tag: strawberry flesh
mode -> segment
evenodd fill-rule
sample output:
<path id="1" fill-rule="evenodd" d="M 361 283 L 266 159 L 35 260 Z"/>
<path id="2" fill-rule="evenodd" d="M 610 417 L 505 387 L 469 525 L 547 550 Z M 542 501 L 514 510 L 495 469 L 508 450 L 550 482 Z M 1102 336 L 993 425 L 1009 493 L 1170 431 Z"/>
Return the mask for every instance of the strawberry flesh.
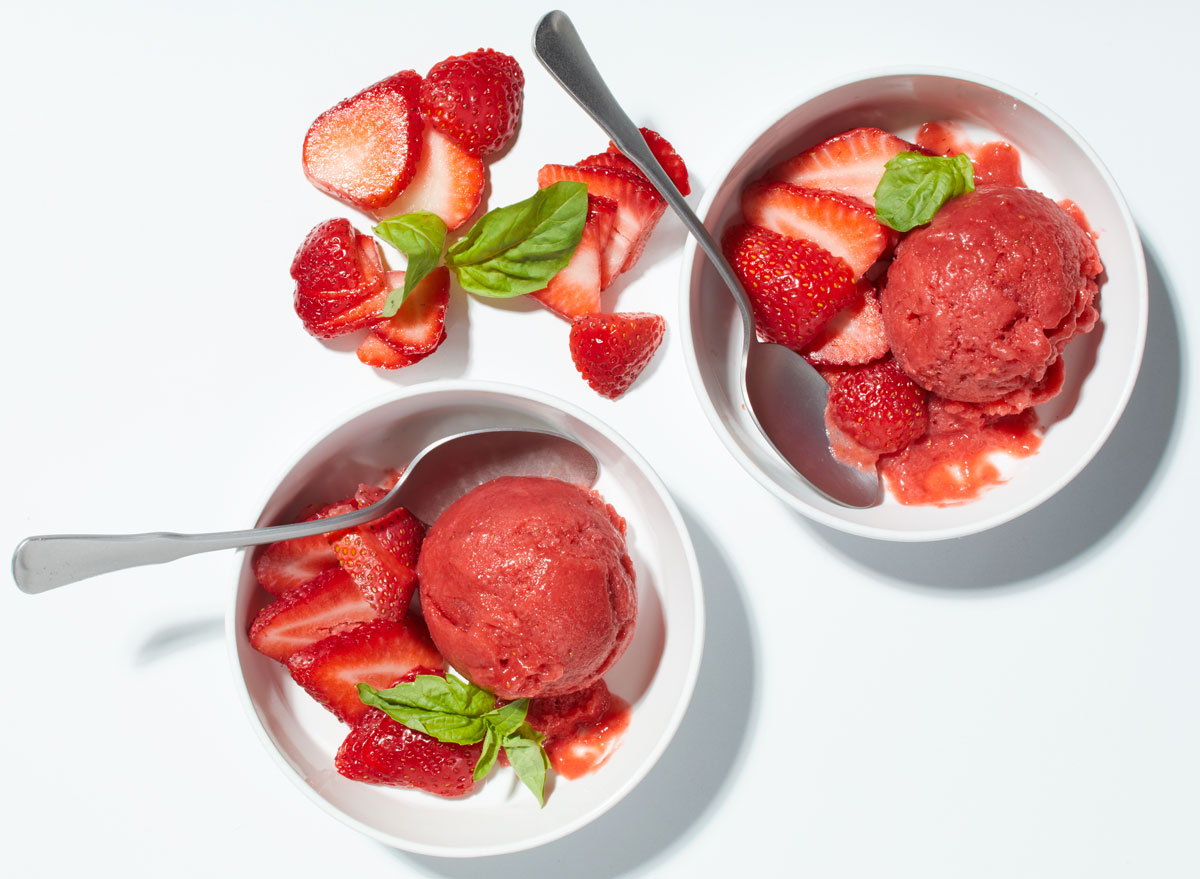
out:
<path id="1" fill-rule="evenodd" d="M 417 108 L 421 77 L 409 69 L 394 74 L 336 105 L 317 118 L 308 130 L 303 147 L 303 168 L 308 179 L 321 190 L 356 207 L 369 211 L 394 201 L 412 178 L 421 152 L 422 122 Z"/>
<path id="2" fill-rule="evenodd" d="M 417 284 L 394 316 L 375 326 L 357 350 L 357 355 L 362 362 L 374 367 L 396 369 L 416 363 L 433 353 L 446 338 L 445 318 L 449 300 L 449 272 L 444 266 L 439 266 Z M 388 277 L 389 285 L 402 286 L 403 273 L 391 272 Z"/>
<path id="3" fill-rule="evenodd" d="M 337 556 L 331 544 L 331 535 L 321 534 L 310 537 L 278 542 L 263 547 L 256 556 L 253 563 L 254 574 L 260 585 L 272 595 L 280 596 L 305 584 L 324 571 L 338 566 Z M 301 521 L 310 521 L 354 511 L 356 507 L 351 498 L 322 506 Z"/>
<path id="4" fill-rule="evenodd" d="M 450 231 L 460 227 L 470 218 L 480 204 L 486 183 L 486 172 L 482 159 L 464 150 L 448 137 L 436 130 L 426 131 L 422 152 L 411 181 L 393 202 L 371 211 L 378 220 L 419 211 L 428 211 L 442 219 Z"/>
<path id="5" fill-rule="evenodd" d="M 617 208 L 616 202 L 607 198 L 588 195 L 588 214 L 580 242 L 569 263 L 550 280 L 546 289 L 530 294 L 550 309 L 569 319 L 600 311 L 601 273 L 603 251 L 611 234 Z"/>
<path id="6" fill-rule="evenodd" d="M 359 698 L 356 685 L 362 681 L 378 689 L 387 689 L 417 667 L 444 669 L 444 661 L 430 639 L 423 622 L 418 615 L 410 615 L 400 622 L 374 620 L 333 635 L 295 652 L 286 660 L 292 679 L 341 720 L 353 725 L 370 710 Z"/>
<path id="7" fill-rule="evenodd" d="M 261 610 L 256 617 L 249 631 L 249 641 L 258 651 L 279 662 L 285 662 L 294 652 L 356 625 L 377 618 L 377 611 L 366 599 L 356 583 L 340 567 L 326 570 L 298 588 L 291 590 Z"/>
<path id="8" fill-rule="evenodd" d="M 878 294 L 868 280 L 860 279 L 854 299 L 820 330 L 802 353 L 813 365 L 862 365 L 885 356 L 889 350 Z"/>
<path id="9" fill-rule="evenodd" d="M 920 151 L 918 147 L 878 128 L 863 127 L 847 131 L 826 140 L 771 169 L 768 177 L 802 187 L 838 192 L 856 198 L 874 208 L 874 193 L 885 170 L 886 162 L 902 151 Z"/>

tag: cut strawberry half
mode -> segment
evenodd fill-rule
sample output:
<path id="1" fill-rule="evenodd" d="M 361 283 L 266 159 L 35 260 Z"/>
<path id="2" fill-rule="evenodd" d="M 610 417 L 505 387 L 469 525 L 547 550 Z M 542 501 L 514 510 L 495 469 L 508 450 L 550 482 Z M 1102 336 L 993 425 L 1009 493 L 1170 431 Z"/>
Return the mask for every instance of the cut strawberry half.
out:
<path id="1" fill-rule="evenodd" d="M 615 314 L 589 314 L 576 319 L 571 328 L 569 344 L 573 362 L 583 378 L 595 391 L 611 399 L 617 399 L 628 389 L 649 363 L 662 340 L 665 328 L 664 319 L 659 315 L 647 313 L 619 313 Z"/>
<path id="2" fill-rule="evenodd" d="M 924 434 L 928 425 L 927 395 L 925 390 L 914 383 L 895 360 L 890 358 L 848 370 L 831 386 L 827 406 L 827 419 L 857 443 L 873 452 L 884 454 L 897 451 Z"/>
<path id="3" fill-rule="evenodd" d="M 483 156 L 503 149 L 515 134 L 522 110 L 524 77 L 518 62 L 512 57 L 492 49 L 480 49 L 465 55 L 450 57 L 432 67 L 421 86 L 420 105 L 422 113 L 431 126 L 455 140 L 461 147 L 475 155 Z"/>
<path id="4" fill-rule="evenodd" d="M 448 137 L 435 129 L 429 129 L 426 133 L 422 153 L 412 180 L 394 201 L 372 211 L 375 218 L 382 219 L 419 211 L 427 211 L 439 216 L 451 231 L 464 224 L 479 206 L 486 183 L 486 170 L 482 159 L 469 153 Z"/>
<path id="5" fill-rule="evenodd" d="M 399 508 L 381 518 L 342 534 L 333 545 L 339 564 L 357 585 L 366 600 L 379 616 L 388 619 L 399 619 L 404 616 L 416 586 L 415 563 L 424 534 L 424 526 L 407 509 Z M 354 498 L 358 509 L 368 506 L 383 496 L 384 490 L 368 486 L 361 486 Z"/>
<path id="6" fill-rule="evenodd" d="M 653 154 L 682 195 L 686 196 L 690 194 L 689 176 L 685 163 L 666 139 L 656 132 L 647 128 L 643 127 L 639 129 L 651 150 Z M 620 153 L 617 147 L 610 141 L 608 149 L 610 153 Z"/>
<path id="7" fill-rule="evenodd" d="M 807 188 L 838 192 L 857 198 L 873 208 L 874 193 L 885 170 L 886 163 L 900 152 L 917 151 L 918 147 L 878 128 L 864 127 L 847 131 L 826 140 L 771 169 L 768 176 L 774 179 Z"/>
<path id="8" fill-rule="evenodd" d="M 326 193 L 368 211 L 384 206 L 395 200 L 412 179 L 420 156 L 423 124 L 418 111 L 418 96 L 421 78 L 414 70 L 400 72 L 377 83 L 338 104 L 318 117 L 308 130 L 303 147 L 303 168 L 309 180 Z"/>
<path id="9" fill-rule="evenodd" d="M 449 301 L 449 272 L 444 266 L 439 266 L 417 284 L 393 317 L 377 325 L 358 348 L 357 354 L 362 363 L 379 368 L 396 369 L 416 363 L 435 351 L 445 339 L 445 316 Z M 402 273 L 391 272 L 388 276 L 389 283 L 399 287 L 403 282 Z"/>
<path id="10" fill-rule="evenodd" d="M 249 631 L 250 644 L 261 653 L 279 662 L 285 662 L 295 652 L 337 633 L 374 619 L 379 615 L 350 576 L 339 567 L 326 570 L 301 586 L 290 591 L 261 610 L 256 617 Z"/>
<path id="11" fill-rule="evenodd" d="M 553 277 L 546 289 L 530 294 L 555 312 L 569 319 L 600 311 L 601 271 L 603 250 L 611 234 L 618 204 L 611 199 L 588 195 L 588 213 L 581 240 L 568 265 Z"/>
<path id="12" fill-rule="evenodd" d="M 616 168 L 581 168 L 565 165 L 550 164 L 542 167 L 538 175 L 539 187 L 544 188 L 562 180 L 582 182 L 587 186 L 589 194 L 614 199 L 618 204 L 612 235 L 604 251 L 601 269 L 601 288 L 606 289 L 618 274 L 631 268 L 640 256 L 650 235 L 666 208 L 666 202 L 644 179 Z"/>
<path id="13" fill-rule="evenodd" d="M 347 220 L 338 218 L 318 224 L 308 235 L 296 254 L 291 267 L 291 275 L 296 282 L 294 306 L 307 331 L 317 337 L 328 338 L 366 327 L 381 320 L 379 312 L 386 298 L 384 270 L 378 247 L 373 238 L 358 232 Z"/>
<path id="14" fill-rule="evenodd" d="M 868 280 L 859 279 L 855 298 L 836 315 L 814 338 L 802 353 L 813 365 L 849 366 L 865 364 L 885 356 L 889 350 L 878 294 Z"/>
<path id="15" fill-rule="evenodd" d="M 322 534 L 310 537 L 278 542 L 263 547 L 255 558 L 253 566 L 255 576 L 261 586 L 269 593 L 279 596 L 303 585 L 325 571 L 338 566 L 337 556 L 332 546 L 330 535 Z M 322 506 L 302 521 L 310 521 L 354 511 L 357 507 L 351 498 Z"/>
<path id="16" fill-rule="evenodd" d="M 358 698 L 357 683 L 364 682 L 380 690 L 392 686 L 415 668 L 422 667 L 444 669 L 445 663 L 432 642 L 420 616 L 410 615 L 400 622 L 379 620 L 367 622 L 319 641 L 292 654 L 286 662 L 292 678 L 316 700 L 345 722 L 354 724 L 370 710 Z"/>
<path id="17" fill-rule="evenodd" d="M 748 223 L 767 228 L 782 235 L 812 242 L 845 261 L 851 268 L 856 279 L 863 275 L 891 243 L 892 232 L 875 220 L 873 209 L 853 198 L 839 193 L 807 189 L 776 181 L 758 181 L 747 187 L 742 194 L 742 211 Z"/>

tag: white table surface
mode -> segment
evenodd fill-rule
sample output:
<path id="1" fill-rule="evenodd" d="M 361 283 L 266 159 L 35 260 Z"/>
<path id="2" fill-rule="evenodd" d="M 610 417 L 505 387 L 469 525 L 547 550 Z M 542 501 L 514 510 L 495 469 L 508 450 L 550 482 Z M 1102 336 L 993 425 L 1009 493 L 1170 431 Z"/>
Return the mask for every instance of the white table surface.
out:
<path id="1" fill-rule="evenodd" d="M 446 348 L 422 364 L 387 376 L 360 365 L 347 345 L 324 345 L 305 335 L 291 310 L 288 266 L 301 237 L 319 220 L 348 213 L 304 181 L 297 156 L 308 123 L 332 103 L 387 74 L 488 45 L 516 54 L 528 76 L 525 117 L 516 145 L 490 167 L 493 207 L 527 196 L 539 166 L 600 151 L 606 139 L 539 68 L 527 47 L 542 7 L 528 2 L 85 3 L 68 0 L 8 9 L 0 41 L 4 154 L 2 334 L 5 472 L 0 545 L 11 549 L 25 534 L 76 531 L 210 530 L 248 525 L 280 467 L 349 408 L 435 378 L 476 378 L 530 385 L 600 415 L 640 449 L 672 490 L 694 534 L 708 603 L 707 649 L 694 702 L 666 756 L 638 789 L 595 824 L 541 850 L 476 862 L 408 856 L 361 837 L 316 809 L 266 757 L 236 699 L 221 626 L 236 560 L 228 552 L 112 575 L 36 597 L 0 589 L 3 665 L 3 873 L 8 876 L 568 876 L 1167 877 L 1200 875 L 1200 636 L 1192 500 L 1199 490 L 1195 360 L 1187 340 L 1200 331 L 1196 283 L 1197 13 L 1172 2 L 1091 2 L 1084 17 L 1045 0 L 999 4 L 573 4 L 567 6 L 613 90 L 635 117 L 671 138 L 693 171 L 695 204 L 751 122 L 818 82 L 883 65 L 950 66 L 1005 81 L 1050 105 L 1094 146 L 1121 186 L 1145 238 L 1152 310 L 1144 368 L 1125 417 L 1096 461 L 1045 507 L 986 535 L 928 546 L 868 542 L 815 526 L 768 496 L 724 452 L 693 397 L 676 328 L 681 225 L 669 215 L 620 297 L 619 308 L 666 314 L 669 340 L 637 387 L 615 405 L 589 391 L 568 362 L 564 325 L 547 311 L 454 298 Z"/>

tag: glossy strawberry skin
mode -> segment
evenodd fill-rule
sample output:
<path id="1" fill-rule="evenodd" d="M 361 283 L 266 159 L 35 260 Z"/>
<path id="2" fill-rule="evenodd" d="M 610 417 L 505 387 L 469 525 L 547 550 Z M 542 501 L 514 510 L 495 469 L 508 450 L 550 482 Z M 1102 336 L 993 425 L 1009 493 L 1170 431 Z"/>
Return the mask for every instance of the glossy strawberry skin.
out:
<path id="1" fill-rule="evenodd" d="M 337 218 L 320 223 L 309 232 L 293 259 L 291 274 L 295 282 L 294 306 L 307 331 L 318 338 L 330 338 L 370 326 L 383 320 L 380 311 L 387 297 L 386 281 L 381 257 L 374 239 L 358 232 L 347 219 Z"/>
<path id="2" fill-rule="evenodd" d="M 356 352 L 361 362 L 371 366 L 388 369 L 396 369 L 416 363 L 433 353 L 446 338 L 445 321 L 449 300 L 449 271 L 443 266 L 439 266 L 419 282 L 393 317 L 377 323 Z M 398 286 L 402 283 L 402 273 L 389 273 L 389 281 L 400 275 Z"/>
<path id="3" fill-rule="evenodd" d="M 263 547 L 254 558 L 253 567 L 256 578 L 261 586 L 269 593 L 278 596 L 303 585 L 324 571 L 338 567 L 336 554 L 331 544 L 331 535 L 322 534 L 311 537 L 278 542 Z M 351 512 L 356 508 L 352 498 L 321 506 L 302 520 L 307 521 Z"/>
<path id="4" fill-rule="evenodd" d="M 644 370 L 662 341 L 666 324 L 661 316 L 647 313 L 588 314 L 575 320 L 571 329 L 569 342 L 572 358 L 581 375 L 595 391 L 611 399 L 619 398 Z"/>
<path id="5" fill-rule="evenodd" d="M 736 272 L 752 302 L 758 334 L 765 340 L 786 346 L 798 352 L 855 297 L 856 287 L 851 271 L 844 262 L 811 242 L 786 237 L 762 228 L 743 224 L 729 228 L 722 240 L 723 251 Z"/>
<path id="6" fill-rule="evenodd" d="M 491 49 L 480 49 L 465 55 L 450 57 L 432 67 L 420 86 L 419 103 L 421 112 L 427 122 L 451 138 L 471 154 L 482 157 L 502 149 L 515 134 L 522 110 L 524 77 L 518 62 L 510 56 Z"/>
<path id="7" fill-rule="evenodd" d="M 651 151 L 681 194 L 685 196 L 690 195 L 689 175 L 684 161 L 677 153 L 668 140 L 654 130 L 643 127 L 639 129 Z M 616 146 L 610 141 L 608 149 L 608 153 L 622 155 Z"/>
<path id="8" fill-rule="evenodd" d="M 409 69 L 390 76 L 332 107 L 315 120 L 306 135 L 303 147 L 303 164 L 306 176 L 319 189 L 362 210 L 369 211 L 391 203 L 412 179 L 421 151 L 423 126 L 418 107 L 418 95 L 422 78 Z"/>
<path id="9" fill-rule="evenodd" d="M 927 393 L 907 376 L 892 357 L 883 360 L 846 370 L 832 385 L 828 400 L 828 414 L 834 424 L 866 449 L 883 454 L 897 451 L 924 434 L 928 425 Z"/>

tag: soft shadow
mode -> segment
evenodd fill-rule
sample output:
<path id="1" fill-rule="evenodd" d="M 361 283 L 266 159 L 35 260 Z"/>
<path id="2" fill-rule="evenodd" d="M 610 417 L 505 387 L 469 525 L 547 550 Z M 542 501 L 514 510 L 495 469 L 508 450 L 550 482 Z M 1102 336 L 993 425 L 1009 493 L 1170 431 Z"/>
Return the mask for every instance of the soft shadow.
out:
<path id="1" fill-rule="evenodd" d="M 609 812 L 566 838 L 527 852 L 477 859 L 452 860 L 394 852 L 400 860 L 419 866 L 430 875 L 470 879 L 492 873 L 526 876 L 560 875 L 564 870 L 575 879 L 612 879 L 666 855 L 700 825 L 743 760 L 747 728 L 757 722 L 759 674 L 757 652 L 742 589 L 721 549 L 697 518 L 684 509 L 684 516 L 698 556 L 706 603 L 705 649 L 692 701 L 670 746 L 642 783 Z"/>
<path id="2" fill-rule="evenodd" d="M 135 666 L 145 666 L 160 660 L 170 655 L 199 644 L 224 637 L 224 619 L 218 616 L 192 620 L 164 627 L 152 635 L 140 645 L 132 658 Z"/>
<path id="3" fill-rule="evenodd" d="M 1128 406 L 1109 439 L 1089 465 L 1064 489 L 1036 509 L 1010 523 L 979 535 L 933 544 L 898 544 L 856 537 L 813 523 L 816 533 L 851 563 L 877 572 L 882 579 L 922 588 L 953 590 L 950 594 L 971 595 L 998 587 L 1029 588 L 1046 581 L 1053 570 L 1079 563 L 1079 558 L 1103 543 L 1114 539 L 1148 499 L 1176 445 L 1181 411 L 1187 397 L 1182 364 L 1186 354 L 1169 288 L 1150 247 L 1146 246 L 1149 293 L 1149 321 L 1145 352 L 1138 379 Z"/>

